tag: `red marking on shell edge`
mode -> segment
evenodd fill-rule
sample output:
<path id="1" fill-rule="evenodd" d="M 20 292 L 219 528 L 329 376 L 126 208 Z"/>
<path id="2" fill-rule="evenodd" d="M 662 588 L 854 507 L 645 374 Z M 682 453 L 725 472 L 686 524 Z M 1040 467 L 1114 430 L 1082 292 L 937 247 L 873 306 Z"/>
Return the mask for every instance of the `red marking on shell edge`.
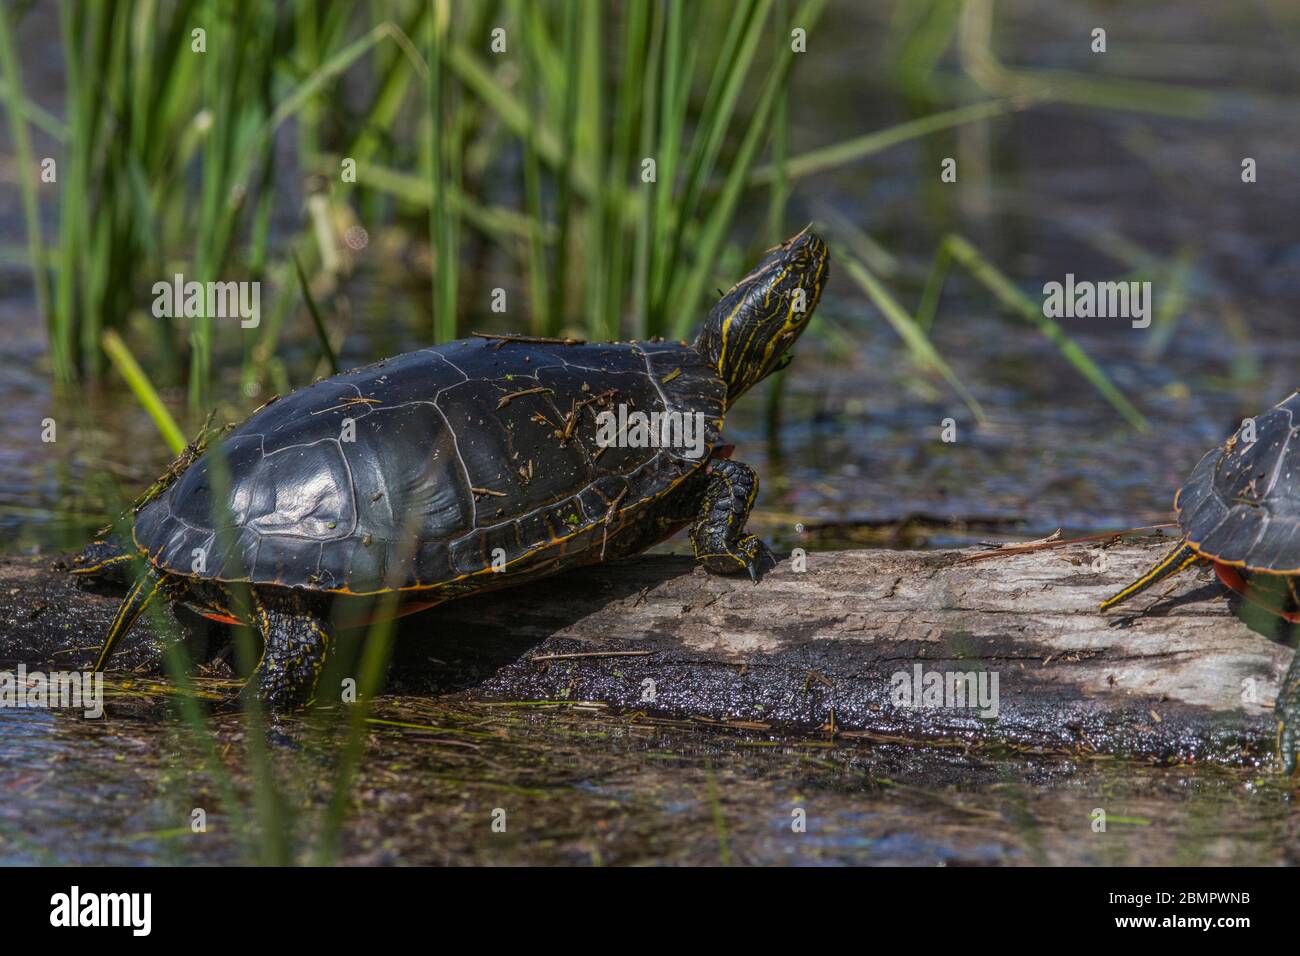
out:
<path id="1" fill-rule="evenodd" d="M 233 617 L 213 611 L 201 611 L 200 613 L 204 618 L 233 626 L 237 626 L 243 623 Z"/>
<path id="2" fill-rule="evenodd" d="M 1257 596 L 1252 594 L 1245 579 L 1234 567 L 1214 561 L 1214 569 L 1221 583 L 1255 605 L 1289 622 L 1294 623 L 1300 622 L 1300 612 L 1287 612 L 1276 606 L 1258 600 Z"/>
<path id="3" fill-rule="evenodd" d="M 413 601 L 402 604 L 392 618 L 399 618 L 425 610 L 438 605 L 441 601 Z M 233 626 L 238 626 L 244 623 L 233 617 L 214 611 L 200 611 L 201 616 L 217 622 Z M 359 626 L 372 623 L 377 619 L 370 616 L 357 622 Z"/>
<path id="4" fill-rule="evenodd" d="M 1246 581 L 1234 568 L 1221 563 L 1215 562 L 1214 567 L 1217 575 L 1222 584 L 1245 597 L 1247 593 Z"/>

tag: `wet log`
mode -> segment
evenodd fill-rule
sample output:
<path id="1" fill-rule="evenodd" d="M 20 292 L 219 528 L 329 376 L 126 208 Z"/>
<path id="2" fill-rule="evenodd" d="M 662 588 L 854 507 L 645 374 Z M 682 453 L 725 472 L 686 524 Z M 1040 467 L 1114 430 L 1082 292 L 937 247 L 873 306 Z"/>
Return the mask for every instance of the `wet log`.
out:
<path id="1" fill-rule="evenodd" d="M 492 700 L 569 702 L 722 724 L 775 735 L 805 733 L 940 744 L 1149 756 L 1169 760 L 1252 761 L 1267 757 L 1273 744 L 1272 702 L 1293 653 L 1278 633 L 1259 633 L 1242 622 L 1209 571 L 1196 570 L 1108 615 L 1097 614 L 1097 602 L 1148 566 L 1167 541 L 1112 546 L 1076 545 L 970 560 L 981 552 L 864 551 L 809 553 L 801 560 L 786 557 L 760 582 L 706 575 L 687 557 L 651 555 L 586 569 L 522 587 L 470 598 L 404 619 L 389 692 L 463 694 Z M 86 667 L 116 606 L 115 598 L 82 591 L 40 558 L 0 558 L 0 665 Z M 143 622 L 113 664 L 117 669 L 156 670 L 162 639 Z"/>

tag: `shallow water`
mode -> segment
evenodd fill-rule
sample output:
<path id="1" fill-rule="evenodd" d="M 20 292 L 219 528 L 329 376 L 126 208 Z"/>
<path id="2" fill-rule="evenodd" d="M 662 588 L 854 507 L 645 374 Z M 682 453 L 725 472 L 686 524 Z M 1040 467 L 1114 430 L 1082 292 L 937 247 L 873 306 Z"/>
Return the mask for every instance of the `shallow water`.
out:
<path id="1" fill-rule="evenodd" d="M 988 412 L 981 425 L 942 382 L 918 374 L 894 335 L 840 269 L 818 311 L 822 334 L 798 348 L 774 436 L 765 425 L 765 391 L 751 396 L 728 422 L 728 438 L 764 478 L 754 526 L 778 547 L 939 546 L 1165 522 L 1174 490 L 1201 454 L 1237 424 L 1300 386 L 1294 306 L 1300 284 L 1297 198 L 1290 174 L 1300 118 L 1288 107 L 1298 75 L 1288 43 L 1260 48 L 1258 36 L 1300 31 L 1278 3 L 1242 12 L 1205 0 L 1162 11 L 1095 3 L 1051 4 L 1006 3 L 998 52 L 1010 63 L 1081 71 L 1094 69 L 1083 38 L 1097 21 L 1110 27 L 1114 53 L 1103 71 L 1219 90 L 1225 105 L 1204 121 L 1047 106 L 920 146 L 906 146 L 797 186 L 790 221 L 824 217 L 828 207 L 868 232 L 896 257 L 904 306 L 913 306 L 940 235 L 955 228 L 1035 295 L 1045 280 L 1116 277 L 1133 266 L 1117 236 L 1165 258 L 1183 249 L 1191 266 L 1186 302 L 1175 317 L 1137 330 L 1118 320 L 1064 319 L 1061 324 L 1151 420 L 1150 432 L 1134 433 L 1036 331 L 1000 313 L 987 293 L 956 271 L 935 320 L 934 343 Z M 351 862 L 1172 863 L 1294 863 L 1296 826 L 1286 790 L 1247 771 L 880 746 L 824 740 L 781 741 L 568 708 L 502 708 L 388 698 L 377 716 L 414 726 L 373 725 L 338 859 Z M 0 862 L 218 862 L 257 858 L 268 850 L 201 769 L 184 734 L 157 704 L 137 702 L 106 723 L 41 712 L 0 711 Z M 54 398 L 43 362 L 44 339 L 19 253 L 0 258 L 0 526 L 6 552 L 74 548 L 162 469 L 168 456 L 139 407 L 113 383 L 70 404 Z M 844 27 L 820 35 L 836 49 L 800 68 L 793 142 L 796 152 L 906 118 L 906 103 L 861 79 L 888 28 L 878 13 L 843 4 Z M 426 296 L 375 264 L 356 279 L 345 365 L 425 344 Z M 273 858 L 311 859 L 335 754 L 306 745 L 272 750 L 293 806 L 305 806 L 294 840 Z M 244 806 L 256 803 L 236 717 L 212 722 Z M 314 375 L 315 345 L 306 326 L 287 336 L 281 356 L 301 384 Z M 0 203 L 0 240 L 17 250 L 22 236 L 18 203 Z M 942 194 L 932 171 L 951 152 L 964 170 L 953 195 Z M 260 401 L 223 379 L 221 398 L 229 414 L 243 414 Z M 1248 149 L 1261 166 L 1259 183 L 1239 182 L 1239 154 Z M 190 832 L 193 807 L 208 809 L 208 833 Z M 1105 833 L 1093 833 L 1091 812 L 1100 806 L 1112 820 Z M 792 810 L 807 810 L 807 833 L 791 833 Z M 955 419 L 957 442 L 940 442 L 941 421 Z M 491 812 L 506 810 L 507 833 L 492 833 Z M 56 420 L 58 441 L 41 442 L 44 419 Z M 1157 301 L 1171 284 L 1155 273 Z M 480 314 L 466 328 L 492 327 Z"/>
<path id="2" fill-rule="evenodd" d="M 268 862 L 551 864 L 733 863 L 978 865 L 983 864 L 1282 864 L 1295 862 L 1294 820 L 1288 790 L 1246 771 L 1217 768 L 1152 768 L 1111 760 L 1003 755 L 817 739 L 789 741 L 566 706 L 499 706 L 384 700 L 366 734 L 365 755 L 354 781 L 351 820 L 334 852 L 325 820 L 337 748 L 296 723 L 285 726 L 271 756 L 283 800 L 274 832 L 292 834 L 279 846 L 265 837 L 244 755 L 246 739 L 236 715 L 212 721 L 218 750 L 239 794 L 234 810 L 183 735 L 138 699 L 109 722 L 90 722 L 55 713 L 0 713 L 8 758 L 0 768 L 0 863 L 90 864 Z M 194 810 L 204 811 L 206 830 L 194 832 Z M 1094 829 L 1099 810 L 1105 813 L 1105 832 Z"/>

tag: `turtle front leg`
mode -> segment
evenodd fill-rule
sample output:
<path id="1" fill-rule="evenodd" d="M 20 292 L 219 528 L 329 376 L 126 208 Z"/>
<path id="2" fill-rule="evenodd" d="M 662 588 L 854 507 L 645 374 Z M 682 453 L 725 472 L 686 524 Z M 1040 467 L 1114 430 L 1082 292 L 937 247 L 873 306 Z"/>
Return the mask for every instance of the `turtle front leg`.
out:
<path id="1" fill-rule="evenodd" d="M 1300 733 L 1300 651 L 1297 652 L 1279 688 L 1275 706 L 1275 715 L 1277 723 L 1278 759 L 1282 773 L 1288 775 L 1295 772 L 1297 764 L 1297 740 Z"/>
<path id="2" fill-rule="evenodd" d="M 746 571 L 754 581 L 758 580 L 767 556 L 767 548 L 757 536 L 744 533 L 744 527 L 758 493 L 759 481 L 755 471 L 742 463 L 728 459 L 719 459 L 711 463 L 697 517 L 689 533 L 696 557 L 709 572 L 720 574 L 734 574 Z"/>
<path id="3" fill-rule="evenodd" d="M 263 656 L 249 680 L 249 688 L 273 710 L 290 709 L 314 703 L 318 682 L 334 643 L 333 631 L 326 616 L 318 603 L 291 593 L 270 595 L 263 593 L 254 595 L 257 624 L 264 642 Z"/>

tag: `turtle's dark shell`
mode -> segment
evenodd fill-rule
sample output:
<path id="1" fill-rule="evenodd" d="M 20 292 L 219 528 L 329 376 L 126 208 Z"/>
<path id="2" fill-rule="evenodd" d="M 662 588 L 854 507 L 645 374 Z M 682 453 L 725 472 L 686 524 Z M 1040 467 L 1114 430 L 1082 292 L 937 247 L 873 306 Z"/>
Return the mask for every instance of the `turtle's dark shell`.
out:
<path id="1" fill-rule="evenodd" d="M 203 580 L 240 581 L 352 593 L 432 588 L 490 570 L 495 548 L 503 550 L 509 572 L 582 563 L 602 548 L 610 523 L 650 507 L 704 466 L 722 428 L 726 386 L 695 348 L 673 343 L 571 345 L 470 339 L 413 352 L 318 382 L 262 408 L 222 439 L 225 481 L 211 451 L 138 512 L 134 528 L 135 543 L 165 572 Z M 596 414 L 621 404 L 640 412 L 701 412 L 704 420 L 704 455 L 692 459 L 680 448 L 597 447 Z M 229 525 L 218 535 L 213 514 L 228 514 Z"/>
<path id="2" fill-rule="evenodd" d="M 1253 419 L 1255 441 L 1247 441 L 1246 424 L 1223 445 L 1204 456 L 1174 500 L 1180 523 L 1189 545 L 1209 559 L 1254 571 L 1300 574 L 1300 392 Z"/>

